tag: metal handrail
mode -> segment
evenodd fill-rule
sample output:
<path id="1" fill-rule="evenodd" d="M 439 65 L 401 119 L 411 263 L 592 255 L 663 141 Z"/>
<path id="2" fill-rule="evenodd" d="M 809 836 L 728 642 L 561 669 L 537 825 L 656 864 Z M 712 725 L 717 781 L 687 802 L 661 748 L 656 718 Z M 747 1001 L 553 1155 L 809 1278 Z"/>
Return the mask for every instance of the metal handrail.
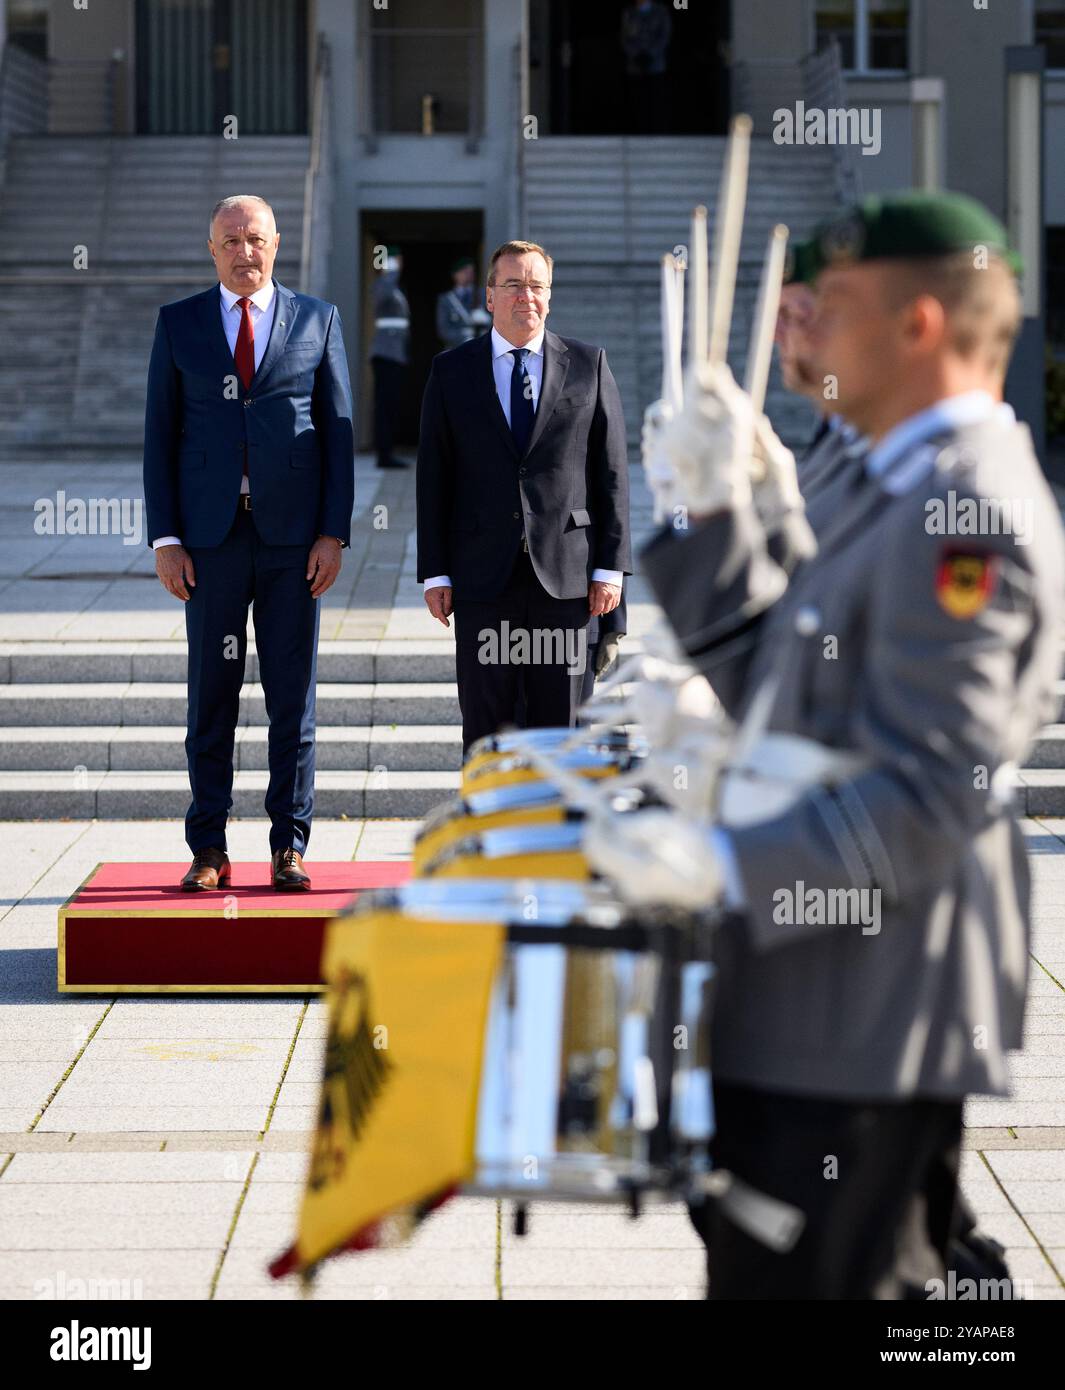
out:
<path id="1" fill-rule="evenodd" d="M 311 293 L 312 244 L 326 114 L 329 68 L 329 47 L 324 35 L 318 34 L 312 104 L 311 139 L 309 161 L 305 176 L 299 285 L 301 293 Z"/>
<path id="2" fill-rule="evenodd" d="M 808 105 L 829 108 L 842 108 L 847 104 L 840 47 L 836 38 L 832 37 L 824 49 L 806 56 L 801 63 L 802 76 Z M 844 144 L 833 144 L 831 148 L 838 197 L 846 204 L 856 202 L 862 195 L 862 182 L 859 163 L 855 159 L 851 147 Z"/>

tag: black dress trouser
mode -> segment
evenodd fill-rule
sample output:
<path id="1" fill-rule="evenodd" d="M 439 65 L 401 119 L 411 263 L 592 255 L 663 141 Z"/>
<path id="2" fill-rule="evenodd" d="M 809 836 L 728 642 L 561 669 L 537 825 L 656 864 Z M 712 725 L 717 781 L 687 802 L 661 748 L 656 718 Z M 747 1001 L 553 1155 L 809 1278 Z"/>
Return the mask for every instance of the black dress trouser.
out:
<path id="1" fill-rule="evenodd" d="M 806 1224 L 792 1251 L 777 1254 L 733 1223 L 719 1203 L 691 1209 L 692 1220 L 708 1247 L 709 1297 L 714 1300 L 759 1299 L 899 1299 L 927 1297 L 926 1280 L 945 1278 L 948 1249 L 955 1213 L 963 1102 L 920 1099 L 896 1102 L 854 1102 L 762 1091 L 715 1081 L 714 1167 L 728 1170 L 754 1189 L 792 1204 L 805 1214 Z"/>
<path id="2" fill-rule="evenodd" d="M 493 601 L 474 601 L 453 597 L 458 695 L 462 715 L 464 755 L 477 740 L 507 727 L 570 727 L 575 725 L 587 661 L 586 633 L 589 620 L 588 595 L 559 600 L 547 593 L 537 576 L 527 552 L 519 550 L 504 590 Z"/>

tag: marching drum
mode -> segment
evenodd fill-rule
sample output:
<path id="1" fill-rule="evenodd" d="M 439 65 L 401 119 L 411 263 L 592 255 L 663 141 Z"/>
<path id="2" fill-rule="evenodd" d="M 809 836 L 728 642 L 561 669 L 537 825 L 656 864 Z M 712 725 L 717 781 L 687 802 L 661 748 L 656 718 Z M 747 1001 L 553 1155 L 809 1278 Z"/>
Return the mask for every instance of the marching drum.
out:
<path id="1" fill-rule="evenodd" d="M 646 744 L 643 739 L 624 730 L 611 730 L 600 734 L 574 728 L 518 730 L 480 740 L 471 749 L 463 768 L 461 786 L 463 794 L 540 780 L 544 775 L 530 749 L 550 754 L 559 767 L 588 778 L 608 777 L 629 769 L 646 756 Z"/>
<path id="2" fill-rule="evenodd" d="M 554 824 L 522 824 L 478 831 L 458 837 L 425 862 L 420 872 L 427 877 L 514 879 L 523 876 L 541 879 L 586 880 L 592 878 L 592 871 L 582 849 L 583 821 L 568 812 L 565 822 Z"/>
<path id="3" fill-rule="evenodd" d="M 497 924 L 505 929 L 504 955 L 490 991 L 477 1098 L 473 1177 L 464 1187 L 469 1194 L 527 1200 L 626 1201 L 636 1207 L 643 1198 L 683 1197 L 707 1170 L 712 1124 L 707 1029 L 712 967 L 704 961 L 709 922 L 670 909 L 636 915 L 602 885 L 529 878 L 502 881 L 435 878 L 362 896 L 352 913 L 389 913 L 389 933 L 403 931 L 404 919 L 438 922 L 446 935 L 448 922 Z"/>
<path id="4" fill-rule="evenodd" d="M 519 737 L 527 749 L 529 736 L 553 736 L 561 744 L 560 733 L 572 737 L 575 731 L 546 729 L 489 737 L 474 745 L 467 768 L 476 760 L 482 775 L 464 778 L 462 794 L 433 808 L 426 817 L 413 845 L 412 864 L 415 876 L 420 876 L 439 855 L 458 841 L 466 840 L 490 830 L 521 826 L 558 826 L 580 818 L 558 786 L 516 749 Z M 638 742 L 623 736 L 610 735 L 581 746 L 582 758 L 564 763 L 567 769 L 581 776 L 589 766 L 595 778 L 621 771 L 621 765 L 604 760 L 602 750 L 637 761 L 643 756 Z M 619 797 L 619 803 L 635 806 L 645 798 L 642 790 L 627 786 Z M 520 761 L 521 767 L 511 762 L 505 775 L 496 775 L 500 758 Z M 582 757 L 590 747 L 590 764 Z"/>

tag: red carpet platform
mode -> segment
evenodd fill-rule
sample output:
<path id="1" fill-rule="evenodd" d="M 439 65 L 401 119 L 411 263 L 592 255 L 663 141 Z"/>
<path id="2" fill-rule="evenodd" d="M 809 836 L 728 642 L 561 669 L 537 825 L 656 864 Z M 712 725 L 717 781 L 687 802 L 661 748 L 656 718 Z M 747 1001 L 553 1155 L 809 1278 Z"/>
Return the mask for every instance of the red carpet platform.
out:
<path id="1" fill-rule="evenodd" d="M 98 865 L 58 913 L 58 990 L 64 993 L 320 993 L 319 964 L 324 924 L 363 890 L 406 883 L 412 870 L 406 861 L 310 862 L 306 864 L 314 886 L 306 892 L 277 892 L 269 886 L 269 863 L 233 863 L 231 881 L 217 892 L 185 893 L 177 887 L 188 863 L 105 863 Z"/>

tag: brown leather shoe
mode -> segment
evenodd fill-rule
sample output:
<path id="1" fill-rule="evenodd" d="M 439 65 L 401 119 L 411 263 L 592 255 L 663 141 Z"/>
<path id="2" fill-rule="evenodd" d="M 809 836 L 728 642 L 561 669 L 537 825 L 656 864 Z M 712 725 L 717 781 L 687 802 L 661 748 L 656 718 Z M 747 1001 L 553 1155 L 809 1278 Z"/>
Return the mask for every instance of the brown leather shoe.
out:
<path id="1" fill-rule="evenodd" d="M 180 883 L 181 890 L 189 892 L 204 891 L 217 889 L 230 879 L 231 867 L 227 852 L 212 846 L 195 852 L 192 864 Z"/>
<path id="2" fill-rule="evenodd" d="M 272 882 L 274 889 L 283 891 L 294 890 L 306 890 L 311 888 L 311 878 L 303 869 L 302 854 L 290 848 L 274 851 L 271 862 Z"/>

